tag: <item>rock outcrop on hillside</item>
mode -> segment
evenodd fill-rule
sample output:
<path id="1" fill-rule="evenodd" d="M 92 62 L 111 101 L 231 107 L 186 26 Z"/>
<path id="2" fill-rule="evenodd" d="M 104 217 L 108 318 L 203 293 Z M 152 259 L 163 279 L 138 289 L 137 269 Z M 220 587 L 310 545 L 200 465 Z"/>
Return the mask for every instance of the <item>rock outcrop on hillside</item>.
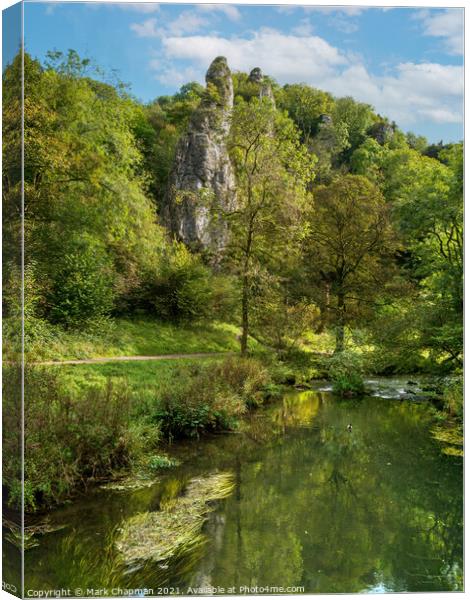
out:
<path id="1" fill-rule="evenodd" d="M 261 98 L 266 97 L 270 99 L 273 104 L 275 104 L 275 101 L 270 82 L 263 76 L 262 70 L 258 66 L 250 71 L 249 80 L 250 82 L 259 85 L 259 97 Z"/>
<path id="2" fill-rule="evenodd" d="M 235 186 L 235 177 L 227 149 L 227 139 L 230 129 L 230 118 L 233 105 L 233 84 L 230 70 L 224 57 L 217 57 L 211 64 L 206 75 L 206 92 L 198 108 L 192 116 L 187 133 L 179 140 L 176 150 L 175 159 L 161 216 L 163 222 L 178 239 L 195 249 L 206 249 L 216 254 L 223 248 L 227 239 L 227 229 L 211 208 L 216 203 L 225 210 L 232 210 L 236 203 Z"/>

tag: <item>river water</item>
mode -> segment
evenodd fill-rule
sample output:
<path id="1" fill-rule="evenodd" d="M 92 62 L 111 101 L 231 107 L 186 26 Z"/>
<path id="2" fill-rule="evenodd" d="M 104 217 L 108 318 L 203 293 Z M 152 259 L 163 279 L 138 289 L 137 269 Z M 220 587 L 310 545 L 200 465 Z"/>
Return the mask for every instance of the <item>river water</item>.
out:
<path id="1" fill-rule="evenodd" d="M 462 590 L 462 458 L 444 455 L 429 432 L 431 417 L 427 404 L 394 398 L 397 382 L 383 386 L 376 382 L 376 394 L 355 400 L 339 400 L 327 389 L 287 393 L 282 400 L 248 416 L 240 433 L 212 436 L 168 448 L 171 455 L 181 459 L 181 465 L 164 473 L 151 487 L 131 491 L 99 490 L 51 514 L 51 524 L 66 527 L 38 538 L 39 545 L 25 552 L 26 591 L 65 588 L 74 591 L 115 594 L 120 590 L 151 589 L 156 596 L 159 592 L 187 593 L 188 588 L 206 592 L 262 592 L 303 591 L 307 593 Z M 204 477 L 217 472 L 230 473 L 236 486 L 227 498 L 216 502 L 203 527 L 200 542 L 177 558 L 159 563 L 148 561 L 124 565 L 116 547 L 123 526 L 137 513 L 159 511 L 165 502 L 184 494 L 185 486 L 196 477 Z"/>

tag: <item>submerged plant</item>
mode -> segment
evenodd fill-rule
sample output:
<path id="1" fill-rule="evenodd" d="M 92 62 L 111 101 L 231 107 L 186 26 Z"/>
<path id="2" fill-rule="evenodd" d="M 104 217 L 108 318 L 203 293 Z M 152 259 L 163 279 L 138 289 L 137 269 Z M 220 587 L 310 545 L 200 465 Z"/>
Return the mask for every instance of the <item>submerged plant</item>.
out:
<path id="1" fill-rule="evenodd" d="M 438 424 L 430 431 L 435 439 L 442 444 L 442 452 L 447 455 L 463 457 L 464 454 L 463 449 L 463 431 L 462 424 L 458 423 L 448 423 L 444 424 Z"/>
<path id="2" fill-rule="evenodd" d="M 164 455 L 154 455 L 149 458 L 147 465 L 149 469 L 154 470 L 162 469 L 166 469 L 178 466 L 181 463 L 177 460 Z"/>
<path id="3" fill-rule="evenodd" d="M 233 474 L 226 472 L 212 474 L 203 478 L 195 478 L 190 481 L 186 488 L 184 495 L 178 497 L 172 502 L 167 502 L 162 510 L 137 514 L 124 523 L 116 545 L 123 562 L 128 563 L 150 560 L 160 562 L 182 554 L 197 545 L 204 542 L 204 538 L 201 533 L 202 526 L 208 515 L 214 509 L 213 502 L 225 498 L 231 494 L 234 488 Z"/>

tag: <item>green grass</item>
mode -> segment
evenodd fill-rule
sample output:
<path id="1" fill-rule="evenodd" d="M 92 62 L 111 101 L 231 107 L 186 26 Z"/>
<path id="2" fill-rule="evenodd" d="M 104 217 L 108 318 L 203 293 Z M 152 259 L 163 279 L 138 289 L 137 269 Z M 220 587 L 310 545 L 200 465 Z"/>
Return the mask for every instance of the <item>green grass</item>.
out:
<path id="1" fill-rule="evenodd" d="M 171 461 L 164 459 L 159 443 L 182 437 L 196 437 L 208 431 L 224 431 L 236 428 L 240 417 L 248 410 L 259 405 L 279 392 L 264 364 L 258 359 L 222 354 L 200 358 L 165 359 L 160 361 L 120 361 L 73 365 L 27 365 L 25 376 L 28 416 L 28 431 L 26 453 L 28 477 L 24 492 L 27 510 L 31 512 L 62 502 L 89 483 L 135 473 L 142 479 L 159 468 L 171 466 Z M 10 506 L 17 506 L 22 496 L 22 486 L 17 476 L 18 465 L 10 460 L 5 479 Z M 19 373 L 18 367 L 8 365 L 6 383 L 14 386 Z M 17 439 L 9 436 L 6 454 L 12 459 L 16 457 Z"/>
<path id="2" fill-rule="evenodd" d="M 134 319 L 121 318 L 106 322 L 102 326 L 86 331 L 67 331 L 57 327 L 47 326 L 47 335 L 43 335 L 41 339 L 33 340 L 28 344 L 30 357 L 34 360 L 59 360 L 122 356 L 173 354 L 177 353 L 218 352 L 239 351 L 238 333 L 239 328 L 231 324 L 216 322 L 193 325 L 175 325 L 144 317 L 132 318 Z M 251 349 L 256 350 L 259 345 L 251 339 Z"/>
<path id="3" fill-rule="evenodd" d="M 104 387 L 109 379 L 128 385 L 135 394 L 144 394 L 146 390 L 157 387 L 163 387 L 171 383 L 180 368 L 195 363 L 196 359 L 167 359 L 169 360 L 154 361 L 116 362 L 76 365 L 67 365 L 55 366 L 50 368 L 57 369 L 67 388 L 71 390 L 79 391 L 87 388 L 99 386 Z M 221 359 L 213 358 L 197 359 L 199 363 L 202 359 L 205 363 Z"/>

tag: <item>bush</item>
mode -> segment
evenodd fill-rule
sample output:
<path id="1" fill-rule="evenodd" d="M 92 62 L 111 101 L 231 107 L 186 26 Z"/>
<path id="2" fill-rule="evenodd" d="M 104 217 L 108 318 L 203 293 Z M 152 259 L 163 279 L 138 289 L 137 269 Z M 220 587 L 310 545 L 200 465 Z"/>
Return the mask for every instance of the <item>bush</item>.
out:
<path id="1" fill-rule="evenodd" d="M 444 406 L 446 410 L 451 416 L 455 416 L 459 419 L 463 419 L 463 402 L 464 398 L 463 379 L 464 378 L 461 377 L 447 384 L 444 389 Z"/>
<path id="2" fill-rule="evenodd" d="M 60 268 L 55 275 L 53 288 L 48 298 L 50 305 L 48 313 L 51 321 L 68 326 L 77 326 L 90 319 L 109 314 L 112 308 L 114 296 L 112 269 L 111 263 L 106 253 L 99 243 L 86 237 L 76 241 L 74 250 L 62 256 Z"/>
<path id="3" fill-rule="evenodd" d="M 328 374 L 333 384 L 333 391 L 342 396 L 358 395 L 364 393 L 363 366 L 361 357 L 356 353 L 346 350 L 333 355 L 329 362 Z"/>
<path id="4" fill-rule="evenodd" d="M 209 367 L 198 369 L 189 368 L 180 371 L 167 389 L 162 392 L 158 399 L 158 407 L 154 416 L 163 434 L 169 439 L 185 437 L 198 437 L 202 432 L 233 429 L 236 424 L 236 418 L 243 413 L 245 408 L 241 399 L 219 380 L 217 380 Z"/>
<path id="5" fill-rule="evenodd" d="M 230 357 L 215 366 L 214 371 L 214 377 L 228 385 L 229 389 L 242 399 L 248 407 L 256 406 L 262 403 L 264 398 L 267 386 L 271 383 L 271 378 L 266 368 L 257 360 L 250 358 Z"/>
<path id="6" fill-rule="evenodd" d="M 155 446 L 158 440 L 158 429 L 153 425 L 143 423 L 136 425 L 131 422 L 131 404 L 129 391 L 121 386 L 115 387 L 110 383 L 104 388 L 89 388 L 78 393 L 67 392 L 55 372 L 51 369 L 29 366 L 25 372 L 25 510 L 31 511 L 58 503 L 92 482 L 110 477 L 115 470 L 129 466 L 140 459 L 142 453 Z M 8 502 L 12 506 L 18 506 L 21 499 L 21 488 L 17 484 L 17 470 L 14 466 L 4 474 L 4 482 L 9 492 Z M 11 457 L 15 458 L 15 441 L 13 437 L 6 451 Z"/>
<path id="7" fill-rule="evenodd" d="M 203 365 L 193 365 L 180 370 L 167 388 L 160 392 L 156 399 L 157 406 L 152 416 L 167 439 L 183 437 L 198 437 L 202 432 L 232 429 L 236 427 L 238 418 L 249 408 L 258 405 L 272 393 L 271 382 L 268 372 L 257 360 L 232 357 L 221 362 Z"/>
<path id="8" fill-rule="evenodd" d="M 8 492 L 16 507 L 20 506 L 22 491 L 22 465 L 21 460 L 22 448 L 21 405 L 22 401 L 21 396 L 22 371 L 21 364 L 13 365 L 4 364 L 2 370 L 2 422 L 3 426 L 2 439 L 2 476 L 3 488 Z"/>
<path id="9" fill-rule="evenodd" d="M 203 265 L 199 257 L 190 253 L 183 243 L 175 243 L 163 262 L 162 271 L 155 281 L 148 283 L 146 294 L 149 306 L 153 307 L 159 318 L 177 322 L 192 321 L 207 317 L 211 311 L 212 298 L 211 271 Z"/>

